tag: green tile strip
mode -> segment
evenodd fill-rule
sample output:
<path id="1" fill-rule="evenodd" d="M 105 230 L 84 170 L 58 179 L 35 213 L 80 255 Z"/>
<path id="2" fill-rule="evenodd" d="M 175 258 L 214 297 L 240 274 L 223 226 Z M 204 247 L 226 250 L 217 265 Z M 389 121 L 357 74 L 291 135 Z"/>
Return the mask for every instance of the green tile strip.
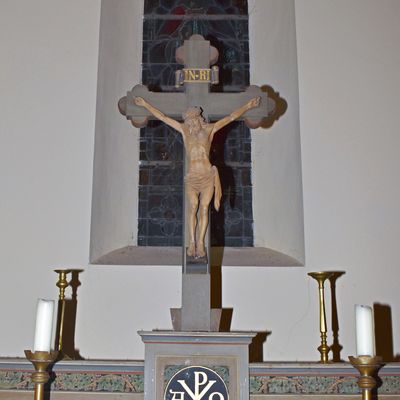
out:
<path id="1" fill-rule="evenodd" d="M 64 391 L 92 392 L 105 392 L 128 393 L 142 393 L 144 390 L 144 382 L 143 375 L 133 374 L 100 374 L 78 373 L 57 373 L 56 378 L 52 385 L 52 390 L 57 391 L 61 390 Z"/>
<path id="2" fill-rule="evenodd" d="M 320 376 L 252 376 L 250 379 L 250 393 L 253 394 L 358 394 L 358 388 L 356 378 L 350 377 L 349 376 L 345 377 L 336 376 L 332 377 Z"/>
<path id="3" fill-rule="evenodd" d="M 311 372 L 285 373 L 280 372 L 275 374 L 269 373 L 267 368 L 262 368 L 264 372 L 251 373 L 250 380 L 250 394 L 346 394 L 350 395 L 359 393 L 355 375 L 351 371 L 342 374 L 338 370 L 336 374 L 324 372 L 322 367 Z M 87 392 L 144 393 L 144 379 L 143 372 L 136 371 L 125 372 L 122 366 L 119 372 L 116 366 L 112 371 L 97 371 L 84 371 L 84 362 L 77 371 L 61 371 L 56 369 L 51 387 L 52 391 Z M 33 386 L 31 382 L 31 372 L 17 366 L 2 369 L 0 364 L 0 390 L 32 390 Z M 382 383 L 379 389 L 379 394 L 395 394 L 400 395 L 400 375 L 396 368 L 392 374 L 385 374 L 379 375 Z M 221 369 L 219 373 L 227 373 Z M 173 373 L 172 369 L 168 372 Z"/>
<path id="4" fill-rule="evenodd" d="M 349 376 L 252 376 L 250 379 L 250 394 L 344 394 L 348 395 L 360 393 L 357 383 L 357 378 Z M 400 376 L 383 376 L 381 379 L 381 384 L 378 389 L 380 394 L 400 394 Z"/>
<path id="5" fill-rule="evenodd" d="M 56 391 L 85 392 L 104 392 L 127 393 L 144 393 L 144 383 L 143 374 L 93 373 L 80 372 L 76 373 L 57 372 L 51 385 L 51 390 Z M 30 376 L 31 372 L 5 371 L 0 371 L 0 390 L 29 390 L 33 389 Z"/>
<path id="6" fill-rule="evenodd" d="M 31 382 L 31 377 L 30 379 L 31 374 L 28 372 L 22 372 L 10 370 L 11 371 L 0 371 L 0 390 L 29 390 L 33 388 L 33 384 Z"/>

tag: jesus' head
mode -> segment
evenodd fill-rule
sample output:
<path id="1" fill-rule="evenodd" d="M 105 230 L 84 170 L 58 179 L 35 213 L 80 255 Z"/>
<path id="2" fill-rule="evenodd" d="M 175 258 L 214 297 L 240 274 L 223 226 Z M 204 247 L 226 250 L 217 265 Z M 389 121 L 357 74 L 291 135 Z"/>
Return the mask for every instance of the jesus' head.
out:
<path id="1" fill-rule="evenodd" d="M 205 121 L 201 114 L 202 111 L 200 107 L 190 107 L 186 112 L 182 114 L 182 116 L 186 125 L 192 130 L 197 131 L 202 129 L 202 127 L 205 123 Z"/>

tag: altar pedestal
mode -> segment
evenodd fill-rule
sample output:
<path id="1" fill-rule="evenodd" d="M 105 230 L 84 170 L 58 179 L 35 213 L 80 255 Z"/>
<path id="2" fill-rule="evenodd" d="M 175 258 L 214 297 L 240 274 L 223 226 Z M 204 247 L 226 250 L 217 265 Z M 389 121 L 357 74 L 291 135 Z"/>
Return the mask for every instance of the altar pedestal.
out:
<path id="1" fill-rule="evenodd" d="M 145 345 L 144 394 L 144 400 L 228 400 L 223 391 L 218 385 L 222 387 L 225 385 L 230 399 L 249 400 L 249 346 L 256 334 L 251 332 L 232 332 L 228 333 L 210 332 L 143 331 L 138 331 Z"/>

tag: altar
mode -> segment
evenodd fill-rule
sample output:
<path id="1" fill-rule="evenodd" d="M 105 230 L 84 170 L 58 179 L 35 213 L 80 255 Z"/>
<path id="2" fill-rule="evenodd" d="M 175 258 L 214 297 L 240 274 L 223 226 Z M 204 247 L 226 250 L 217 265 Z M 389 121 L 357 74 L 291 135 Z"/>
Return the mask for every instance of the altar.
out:
<path id="1" fill-rule="evenodd" d="M 332 363 L 325 366 L 315 362 L 266 362 L 262 363 L 249 363 L 249 382 L 250 400 L 351 400 L 360 399 L 356 370 L 348 363 Z M 80 400 L 93 399 L 116 400 L 144 400 L 144 361 L 93 361 L 60 361 L 54 368 L 55 378 L 51 385 L 51 398 L 55 400 Z M 32 384 L 29 378 L 33 368 L 27 360 L 18 359 L 0 359 L 0 400 L 32 400 Z M 395 400 L 400 398 L 400 367 L 398 363 L 387 363 L 380 372 L 381 383 L 379 389 L 379 399 L 390 399 Z"/>

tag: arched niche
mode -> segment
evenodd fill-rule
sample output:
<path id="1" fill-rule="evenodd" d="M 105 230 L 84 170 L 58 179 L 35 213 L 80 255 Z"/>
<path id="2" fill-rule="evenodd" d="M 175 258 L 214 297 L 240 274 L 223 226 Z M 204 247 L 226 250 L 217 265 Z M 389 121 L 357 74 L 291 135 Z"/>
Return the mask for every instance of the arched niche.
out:
<path id="1" fill-rule="evenodd" d="M 254 236 L 254 247 L 240 248 L 212 248 L 212 262 L 217 265 L 232 266 L 298 266 L 304 264 L 304 242 L 298 86 L 294 1 L 288 0 L 279 2 L 267 0 L 249 0 L 250 70 L 251 83 L 261 86 L 266 85 L 284 100 L 284 114 L 267 129 L 260 128 L 252 132 L 252 164 Z M 139 131 L 127 122 L 117 111 L 117 101 L 127 90 L 140 81 L 142 24 L 143 6 L 142 1 L 127 0 L 114 3 L 103 1 L 101 11 L 94 167 L 90 260 L 94 264 L 137 265 L 181 265 L 181 247 L 151 247 L 137 246 L 138 216 L 138 177 Z"/>

